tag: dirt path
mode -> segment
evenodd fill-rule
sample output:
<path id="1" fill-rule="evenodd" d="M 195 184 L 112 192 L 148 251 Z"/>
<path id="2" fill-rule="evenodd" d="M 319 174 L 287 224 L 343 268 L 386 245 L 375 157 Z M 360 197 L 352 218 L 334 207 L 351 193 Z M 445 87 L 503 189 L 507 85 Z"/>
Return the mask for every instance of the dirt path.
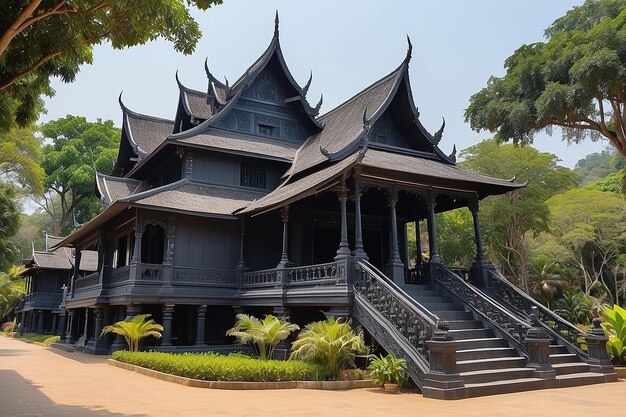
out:
<path id="1" fill-rule="evenodd" d="M 166 417 L 179 416 L 198 417 L 255 416 L 289 417 L 310 416 L 445 416 L 568 416 L 611 415 L 622 409 L 626 388 L 625 382 L 556 390 L 547 390 L 455 401 L 441 401 L 425 399 L 419 394 L 392 395 L 369 389 L 337 392 L 306 390 L 242 391 L 228 391 L 191 388 L 154 379 L 107 365 L 106 358 L 89 356 L 79 353 L 64 353 L 0 336 L 0 417 L 42 416 L 47 417 L 111 417 L 134 416 Z"/>

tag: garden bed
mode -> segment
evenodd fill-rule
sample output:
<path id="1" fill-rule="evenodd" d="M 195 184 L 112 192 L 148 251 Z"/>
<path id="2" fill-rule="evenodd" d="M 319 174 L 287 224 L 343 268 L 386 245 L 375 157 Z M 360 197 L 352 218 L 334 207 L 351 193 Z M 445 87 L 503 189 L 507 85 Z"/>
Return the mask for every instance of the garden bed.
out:
<path id="1" fill-rule="evenodd" d="M 109 359 L 109 364 L 115 366 L 166 381 L 193 387 L 238 390 L 291 389 L 313 389 L 338 390 L 373 387 L 369 380 L 346 381 L 332 381 L 320 380 L 323 374 L 318 366 L 298 361 L 262 361 L 242 355 L 188 354 L 177 355 L 154 352 L 133 353 L 122 351 L 114 352 L 113 359 Z"/>

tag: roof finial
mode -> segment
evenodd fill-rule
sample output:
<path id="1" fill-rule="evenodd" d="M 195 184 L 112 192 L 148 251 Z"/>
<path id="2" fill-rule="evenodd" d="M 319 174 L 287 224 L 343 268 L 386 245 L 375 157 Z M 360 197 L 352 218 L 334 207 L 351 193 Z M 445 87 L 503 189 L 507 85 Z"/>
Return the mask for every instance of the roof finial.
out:
<path id="1" fill-rule="evenodd" d="M 208 64 L 208 57 L 206 57 L 205 60 L 204 65 L 205 71 L 207 75 L 207 78 L 211 79 L 212 77 L 212 75 L 209 69 Z"/>
<path id="2" fill-rule="evenodd" d="M 411 60 L 412 52 L 412 44 L 409 36 L 407 33 L 407 39 L 408 45 L 407 54 L 405 60 L 407 62 L 409 62 Z"/>
<path id="3" fill-rule="evenodd" d="M 275 23 L 274 36 L 277 37 L 279 36 L 279 19 L 278 10 L 276 10 L 275 17 Z"/>
<path id="4" fill-rule="evenodd" d="M 368 118 L 367 117 L 367 106 L 366 106 L 363 113 L 363 125 L 365 129 L 370 123 Z"/>
<path id="5" fill-rule="evenodd" d="M 123 111 L 124 110 L 126 109 L 126 108 L 124 104 L 123 103 L 122 98 L 123 90 L 122 90 L 119 95 L 118 100 L 119 104 Z"/>
<path id="6" fill-rule="evenodd" d="M 305 96 L 306 96 L 307 93 L 311 84 L 312 80 L 312 70 L 311 70 L 309 79 L 308 80 L 306 84 L 302 90 L 302 95 Z"/>
<path id="7" fill-rule="evenodd" d="M 443 119 L 442 125 L 439 130 L 435 133 L 433 137 L 434 139 L 434 144 L 436 145 L 441 141 L 444 129 L 445 129 L 445 119 L 442 115 L 442 121 Z"/>
<path id="8" fill-rule="evenodd" d="M 317 104 L 314 109 L 314 113 L 315 115 L 319 114 L 320 109 L 323 102 L 323 93 L 322 95 L 321 93 L 319 102 Z"/>
<path id="9" fill-rule="evenodd" d="M 456 143 L 455 145 L 454 143 L 452 152 L 448 157 L 452 162 L 456 163 L 456 153 L 457 155 Z"/>

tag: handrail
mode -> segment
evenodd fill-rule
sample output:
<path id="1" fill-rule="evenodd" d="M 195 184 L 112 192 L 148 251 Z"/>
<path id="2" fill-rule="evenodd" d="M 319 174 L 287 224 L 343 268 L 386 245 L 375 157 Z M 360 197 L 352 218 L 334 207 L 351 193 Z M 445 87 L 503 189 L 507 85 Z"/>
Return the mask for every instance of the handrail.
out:
<path id="1" fill-rule="evenodd" d="M 511 305 L 521 315 L 529 317 L 531 309 L 531 307 L 537 307 L 539 321 L 543 326 L 551 334 L 558 339 L 564 340 L 571 344 L 573 348 L 579 356 L 586 357 L 586 353 L 582 350 L 581 346 L 584 342 L 585 332 L 581 329 L 566 320 L 527 294 L 495 271 L 489 271 L 490 279 L 490 287 L 491 291 L 505 302 Z M 549 322 L 555 323 L 551 326 Z"/>
<path id="2" fill-rule="evenodd" d="M 385 350 L 408 361 L 408 373 L 416 384 L 421 387 L 424 383 L 425 377 L 430 371 L 428 343 L 440 322 L 439 317 L 429 311 L 407 294 L 391 280 L 366 261 L 360 260 L 355 265 L 356 270 L 361 274 L 356 277 L 354 284 L 354 300 L 353 315 L 376 339 Z"/>
<path id="3" fill-rule="evenodd" d="M 458 298 L 482 316 L 489 322 L 496 327 L 511 341 L 515 343 L 522 352 L 526 353 L 526 348 L 523 342 L 527 331 L 531 326 L 530 322 L 522 319 L 512 314 L 505 308 L 472 285 L 468 284 L 463 278 L 441 264 L 437 264 L 440 273 L 435 274 L 435 280 L 439 283 L 454 296 Z"/>
<path id="4" fill-rule="evenodd" d="M 366 260 L 359 260 L 357 266 L 370 273 L 373 278 L 387 286 L 394 296 L 403 299 L 403 301 L 415 307 L 424 318 L 431 324 L 436 327 L 440 320 L 438 316 L 427 309 L 424 306 L 404 292 L 399 286 Z"/>

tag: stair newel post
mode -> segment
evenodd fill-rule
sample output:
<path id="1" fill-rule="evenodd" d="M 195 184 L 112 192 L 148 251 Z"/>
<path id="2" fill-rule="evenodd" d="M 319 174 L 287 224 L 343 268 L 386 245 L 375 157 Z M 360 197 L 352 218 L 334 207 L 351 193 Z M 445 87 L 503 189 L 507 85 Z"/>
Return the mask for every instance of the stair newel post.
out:
<path id="1" fill-rule="evenodd" d="M 586 335 L 585 337 L 588 350 L 588 358 L 587 363 L 590 367 L 590 371 L 603 374 L 613 374 L 615 371 L 607 352 L 606 345 L 609 340 L 600 324 L 600 318 L 594 318 L 592 322 L 593 327 Z"/>
<path id="2" fill-rule="evenodd" d="M 429 357 L 430 371 L 425 375 L 424 382 L 424 389 L 442 390 L 449 390 L 457 388 L 463 388 L 464 384 L 458 371 L 456 358 L 457 354 L 458 344 L 449 333 L 449 324 L 445 321 L 439 321 L 431 339 L 426 342 L 429 350 Z M 459 389 L 459 394 L 463 391 Z"/>
<path id="3" fill-rule="evenodd" d="M 551 341 L 546 332 L 541 326 L 537 317 L 538 310 L 536 306 L 533 306 L 531 316 L 532 327 L 526 332 L 525 342 L 528 353 L 528 362 L 527 366 L 534 369 L 534 376 L 538 378 L 547 379 L 552 379 L 556 377 L 556 370 L 551 366 L 550 355 L 550 350 L 549 346 Z"/>

